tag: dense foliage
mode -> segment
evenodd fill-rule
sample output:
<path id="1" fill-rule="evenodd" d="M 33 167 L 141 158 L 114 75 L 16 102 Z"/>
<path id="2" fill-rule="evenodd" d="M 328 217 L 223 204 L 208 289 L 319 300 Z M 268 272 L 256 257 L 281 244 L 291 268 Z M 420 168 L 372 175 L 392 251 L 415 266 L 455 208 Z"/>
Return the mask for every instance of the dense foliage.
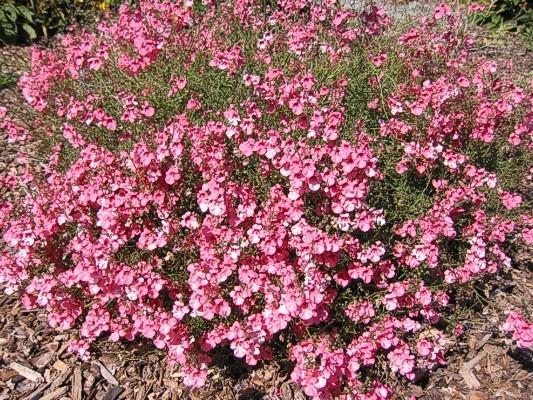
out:
<path id="1" fill-rule="evenodd" d="M 19 4 L 12 2 L 7 2 L 0 5 L 0 43 L 16 42 L 19 37 L 24 36 L 31 40 L 37 37 L 33 24 L 34 24 L 34 13 L 27 7 L 23 4 Z"/>
<path id="2" fill-rule="evenodd" d="M 477 280 L 509 267 L 508 238 L 533 243 L 533 222 L 520 190 L 531 182 L 532 87 L 518 87 L 496 63 L 472 55 L 473 40 L 461 30 L 461 19 L 444 3 L 430 16 L 398 27 L 376 6 L 359 13 L 340 8 L 334 1 L 282 0 L 272 9 L 265 1 L 245 0 L 198 4 L 147 0 L 138 9 L 121 6 L 117 19 L 100 25 L 97 32 L 82 31 L 64 37 L 61 45 L 52 50 L 33 49 L 32 70 L 18 84 L 33 111 L 26 115 L 26 125 L 17 123 L 6 109 L 1 111 L 10 140 L 38 143 L 42 163 L 1 178 L 14 197 L 1 205 L 0 218 L 5 249 L 0 257 L 0 281 L 9 293 L 19 291 L 27 308 L 45 307 L 51 325 L 60 329 L 78 328 L 79 338 L 69 348 L 85 360 L 90 357 L 91 343 L 102 337 L 114 341 L 144 338 L 167 352 L 169 362 L 179 364 L 185 385 L 203 386 L 214 350 L 226 345 L 249 365 L 273 358 L 288 358 L 295 364 L 291 377 L 314 399 L 386 399 L 392 395 L 385 377 L 392 373 L 410 379 L 443 363 L 448 336 L 462 333 L 453 316 L 457 300 Z M 505 327 L 522 346 L 532 345 L 533 326 L 514 312 Z"/>
<path id="3" fill-rule="evenodd" d="M 533 40 L 533 1 L 529 0 L 484 0 L 479 3 L 482 9 L 475 17 L 475 21 L 495 31 L 499 31 L 521 33 L 525 35 L 529 40 Z"/>
<path id="4" fill-rule="evenodd" d="M 90 23 L 100 16 L 101 12 L 125 2 L 120 0 L 3 0 L 0 4 L 0 43 L 22 43 L 42 37 L 46 38 L 53 34 L 64 30 L 72 25 L 82 23 Z M 127 0 L 128 4 L 135 1 Z"/>

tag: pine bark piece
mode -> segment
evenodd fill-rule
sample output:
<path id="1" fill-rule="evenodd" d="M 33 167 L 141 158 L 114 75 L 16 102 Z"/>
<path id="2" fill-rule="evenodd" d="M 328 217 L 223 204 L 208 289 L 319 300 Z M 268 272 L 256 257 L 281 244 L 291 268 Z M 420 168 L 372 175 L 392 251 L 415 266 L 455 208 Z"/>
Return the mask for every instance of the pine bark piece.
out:
<path id="1" fill-rule="evenodd" d="M 55 400 L 61 397 L 66 394 L 68 389 L 66 388 L 68 387 L 64 386 L 62 387 L 57 389 L 52 392 L 45 395 L 40 399 L 42 400 Z"/>
<path id="2" fill-rule="evenodd" d="M 467 386 L 471 389 L 477 389 L 481 387 L 481 384 L 472 372 L 472 369 L 482 360 L 487 356 L 487 353 L 484 351 L 479 352 L 474 358 L 467 362 L 460 368 L 459 373 L 463 378 Z"/>
<path id="3" fill-rule="evenodd" d="M 100 369 L 101 374 L 104 379 L 113 386 L 118 386 L 119 384 L 118 380 L 111 373 L 107 368 L 105 365 L 104 365 L 99 361 L 94 361 L 94 364 L 98 366 Z"/>
<path id="4" fill-rule="evenodd" d="M 82 374 L 81 369 L 80 367 L 76 367 L 73 372 L 72 379 L 71 396 L 72 400 L 82 400 L 82 392 L 83 388 L 82 383 Z"/>
<path id="5" fill-rule="evenodd" d="M 51 384 L 49 383 L 42 385 L 35 390 L 31 393 L 22 399 L 25 400 L 37 400 L 41 399 L 41 394 L 50 387 Z"/>
<path id="6" fill-rule="evenodd" d="M 60 360 L 56 360 L 52 366 L 57 370 L 63 373 L 67 371 L 69 367 L 68 366 L 67 364 Z"/>
<path id="7" fill-rule="evenodd" d="M 16 362 L 9 363 L 9 367 L 14 370 L 21 376 L 33 382 L 40 382 L 44 381 L 44 380 L 43 376 L 39 373 L 35 371 Z"/>
<path id="8" fill-rule="evenodd" d="M 37 368 L 40 369 L 45 368 L 51 361 L 54 355 L 50 352 L 46 352 L 30 359 L 31 364 Z"/>
<path id="9" fill-rule="evenodd" d="M 123 387 L 117 386 L 106 392 L 102 400 L 116 400 L 121 393 L 125 390 Z"/>

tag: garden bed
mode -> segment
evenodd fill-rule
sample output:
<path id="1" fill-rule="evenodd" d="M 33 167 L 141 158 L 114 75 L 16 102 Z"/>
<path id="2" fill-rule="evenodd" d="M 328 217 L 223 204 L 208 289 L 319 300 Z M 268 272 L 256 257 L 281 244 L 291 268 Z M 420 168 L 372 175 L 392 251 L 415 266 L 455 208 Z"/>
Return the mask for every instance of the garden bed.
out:
<path id="1" fill-rule="evenodd" d="M 240 399 L 305 399 L 302 390 L 289 379 L 290 369 L 275 362 L 266 362 L 257 367 L 247 366 L 221 350 L 209 372 L 206 386 L 200 389 L 190 389 L 180 383 L 178 368 L 167 366 L 164 353 L 139 340 L 126 344 L 97 343 L 92 361 L 82 362 L 67 352 L 68 342 L 76 337 L 76 331 L 58 332 L 49 327 L 44 312 L 24 310 L 15 296 L 4 295 L 0 299 L 0 399 L 103 399 L 107 400 L 124 399 Z M 513 251 L 515 262 L 501 274 L 486 282 L 479 282 L 477 294 L 468 300 L 469 308 L 462 316 L 466 331 L 450 345 L 446 365 L 408 385 L 391 376 L 388 382 L 398 397 L 412 395 L 422 399 L 464 399 L 477 400 L 530 398 L 533 388 L 531 351 L 516 348 L 500 329 L 506 317 L 505 312 L 511 308 L 520 309 L 531 315 L 531 297 L 532 290 L 531 255 L 524 247 Z M 513 39 L 511 48 L 508 42 L 491 42 L 490 38 L 479 50 L 500 61 L 514 54 L 518 73 L 527 78 L 531 55 L 519 42 Z M 16 167 L 12 156 L 16 149 L 2 138 L 2 160 L 7 168 Z M 1 105 L 13 106 L 19 99 L 11 88 L 0 93 Z"/>

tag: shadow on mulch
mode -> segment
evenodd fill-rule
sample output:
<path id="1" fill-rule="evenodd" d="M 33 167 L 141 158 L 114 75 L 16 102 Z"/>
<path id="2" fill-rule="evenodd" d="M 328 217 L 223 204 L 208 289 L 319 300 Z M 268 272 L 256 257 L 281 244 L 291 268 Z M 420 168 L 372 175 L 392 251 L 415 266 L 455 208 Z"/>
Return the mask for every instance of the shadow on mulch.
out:
<path id="1" fill-rule="evenodd" d="M 530 349 L 519 348 L 515 348 L 508 351 L 508 355 L 516 361 L 521 365 L 523 369 L 530 373 L 533 373 L 533 351 Z"/>

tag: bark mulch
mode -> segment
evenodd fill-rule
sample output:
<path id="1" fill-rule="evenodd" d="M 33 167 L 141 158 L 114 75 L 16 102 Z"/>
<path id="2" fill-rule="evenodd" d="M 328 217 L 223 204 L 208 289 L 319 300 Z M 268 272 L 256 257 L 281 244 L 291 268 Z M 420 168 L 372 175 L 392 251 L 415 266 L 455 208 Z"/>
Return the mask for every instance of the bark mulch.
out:
<path id="1" fill-rule="evenodd" d="M 94 399 L 99 400 L 116 400 L 120 399 L 149 400 L 161 399 L 166 400 L 189 399 L 193 400 L 216 399 L 226 400 L 235 399 L 243 400 L 261 399 L 270 393 L 270 399 L 304 399 L 300 392 L 294 390 L 279 367 L 273 364 L 252 372 L 228 362 L 226 367 L 213 368 L 209 382 L 205 389 L 192 391 L 179 384 L 179 374 L 177 369 L 166 364 L 162 353 L 146 348 L 139 341 L 130 345 L 103 345 L 92 362 L 82 362 L 67 353 L 67 341 L 74 336 L 71 332 L 60 333 L 49 327 L 43 312 L 24 310 L 15 296 L 1 296 L 0 303 L 0 400 L 68 400 Z M 232 379 L 231 374 L 240 376 Z"/>
<path id="2" fill-rule="evenodd" d="M 216 366 L 210 373 L 209 384 L 204 389 L 191 391 L 179 383 L 179 373 L 177 369 L 166 364 L 162 353 L 139 342 L 128 344 L 101 343 L 92 362 L 82 362 L 67 352 L 67 342 L 74 336 L 72 331 L 58 332 L 48 326 L 45 315 L 40 311 L 25 311 L 15 296 L 0 296 L 0 400 L 68 400 L 94 399 L 99 400 L 133 399 L 248 400 L 305 400 L 302 392 L 289 381 L 287 371 L 282 366 L 272 363 L 256 368 L 248 368 L 227 354 L 221 354 Z M 479 290 L 482 306 L 468 315 L 465 335 L 457 337 L 448 356 L 448 365 L 435 371 L 427 378 L 409 386 L 399 381 L 396 390 L 400 399 L 412 395 L 429 400 L 505 400 L 510 399 L 524 400 L 533 399 L 533 351 L 516 348 L 499 329 L 506 317 L 504 311 L 513 307 L 532 312 L 533 275 L 528 266 L 520 268 L 514 268 Z"/>
<path id="3" fill-rule="evenodd" d="M 531 316 L 533 309 L 532 297 L 533 291 L 533 279 L 531 265 L 521 265 L 520 268 L 514 268 L 479 288 L 481 307 L 467 316 L 465 325 L 466 331 L 464 335 L 455 339 L 455 343 L 447 356 L 447 366 L 434 371 L 426 381 L 410 387 L 406 392 L 427 400 L 510 400 L 514 399 L 525 400 L 533 399 L 533 351 L 516 347 L 512 342 L 500 329 L 506 318 L 505 310 L 513 309 L 525 311 L 525 314 Z"/>

